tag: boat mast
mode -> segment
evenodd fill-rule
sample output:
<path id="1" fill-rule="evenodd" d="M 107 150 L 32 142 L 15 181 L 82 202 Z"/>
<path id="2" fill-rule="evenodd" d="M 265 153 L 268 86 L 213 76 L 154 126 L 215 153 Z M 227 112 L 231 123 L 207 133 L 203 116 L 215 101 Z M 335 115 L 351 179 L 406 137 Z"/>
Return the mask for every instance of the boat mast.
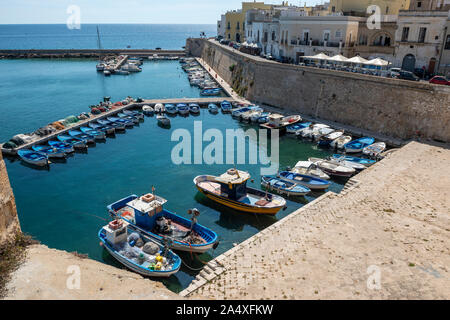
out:
<path id="1" fill-rule="evenodd" d="M 102 49 L 100 37 L 98 25 L 97 24 L 96 30 L 97 28 L 97 44 L 99 51 L 99 61 L 101 61 L 101 51 Z"/>

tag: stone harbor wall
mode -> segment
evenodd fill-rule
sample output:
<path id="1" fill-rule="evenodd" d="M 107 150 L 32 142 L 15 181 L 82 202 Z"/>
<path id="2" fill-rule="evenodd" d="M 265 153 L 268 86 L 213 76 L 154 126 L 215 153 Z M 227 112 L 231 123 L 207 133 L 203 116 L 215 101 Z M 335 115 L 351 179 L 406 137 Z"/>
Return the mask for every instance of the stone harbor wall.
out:
<path id="1" fill-rule="evenodd" d="M 18 218 L 17 213 L 14 196 L 10 185 L 9 180 L 7 173 L 5 164 L 2 157 L 0 152 L 0 244 L 4 242 L 13 236 L 16 232 L 20 231 L 20 226 Z"/>
<path id="2" fill-rule="evenodd" d="M 223 46 L 212 40 L 200 39 L 188 39 L 186 46 L 187 54 L 200 57 L 240 94 L 251 101 L 281 108 L 291 113 L 298 113 L 359 128 L 402 140 L 410 140 L 418 137 L 441 142 L 450 142 L 450 88 L 446 86 L 433 85 L 423 82 L 415 82 L 358 74 L 278 63 L 242 53 L 229 47 Z"/>

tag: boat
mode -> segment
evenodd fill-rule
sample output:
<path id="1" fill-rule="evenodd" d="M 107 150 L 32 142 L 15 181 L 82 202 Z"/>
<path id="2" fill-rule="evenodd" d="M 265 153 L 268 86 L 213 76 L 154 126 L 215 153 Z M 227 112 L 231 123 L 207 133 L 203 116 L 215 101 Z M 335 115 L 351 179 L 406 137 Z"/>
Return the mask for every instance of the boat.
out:
<path id="1" fill-rule="evenodd" d="M 22 149 L 17 152 L 18 156 L 25 162 L 33 165 L 43 167 L 41 166 L 45 166 L 49 165 L 48 158 L 45 154 L 34 151 Z"/>
<path id="2" fill-rule="evenodd" d="M 113 127 L 115 130 L 119 130 L 122 131 L 126 129 L 126 127 L 124 123 L 119 122 L 115 122 L 104 119 L 98 119 L 97 121 L 100 125 L 109 126 Z"/>
<path id="3" fill-rule="evenodd" d="M 270 176 L 261 176 L 261 183 L 266 189 L 274 191 L 281 195 L 285 194 L 287 196 L 304 196 L 312 191 L 308 188 L 298 184 L 283 180 L 279 178 Z"/>
<path id="4" fill-rule="evenodd" d="M 295 134 L 299 131 L 305 128 L 310 126 L 313 123 L 309 122 L 304 122 L 302 123 L 298 123 L 291 125 L 290 125 L 286 127 L 286 133 L 291 134 Z"/>
<path id="5" fill-rule="evenodd" d="M 72 146 L 76 149 L 85 149 L 87 146 L 87 141 L 83 139 L 77 138 L 67 135 L 58 135 L 57 138 L 60 141 L 64 143 L 70 144 Z"/>
<path id="6" fill-rule="evenodd" d="M 352 139 L 352 137 L 347 135 L 342 135 L 342 136 L 334 140 L 330 143 L 330 147 L 336 149 L 341 149 L 343 148 L 345 144 L 349 143 Z"/>
<path id="7" fill-rule="evenodd" d="M 367 167 L 368 167 L 376 163 L 376 161 L 371 159 L 361 158 L 351 156 L 340 154 L 334 154 L 331 159 L 335 159 L 340 160 L 340 159 L 357 163 L 364 165 Z"/>
<path id="8" fill-rule="evenodd" d="M 347 153 L 358 153 L 363 151 L 363 149 L 372 144 L 375 142 L 375 139 L 371 137 L 364 137 L 350 142 L 344 145 L 344 148 Z"/>
<path id="9" fill-rule="evenodd" d="M 144 114 L 140 112 L 136 111 L 128 110 L 122 110 L 123 114 L 135 117 L 140 120 L 144 120 Z"/>
<path id="10" fill-rule="evenodd" d="M 47 142 L 50 147 L 51 145 L 51 147 L 63 150 L 66 154 L 75 152 L 74 151 L 74 147 L 69 143 L 62 142 L 60 141 L 55 141 L 51 140 Z"/>
<path id="11" fill-rule="evenodd" d="M 235 109 L 231 112 L 232 117 L 238 118 L 244 113 L 252 110 L 252 106 L 245 106 L 243 107 L 242 107 Z"/>
<path id="12" fill-rule="evenodd" d="M 199 191 L 212 200 L 223 205 L 239 211 L 264 215 L 274 215 L 280 210 L 286 206 L 286 200 L 279 196 L 275 195 L 252 188 L 246 186 L 247 182 L 250 178 L 250 174 L 246 172 L 235 169 L 230 169 L 220 176 L 203 175 L 195 177 L 193 181 Z"/>
<path id="13" fill-rule="evenodd" d="M 110 76 L 111 75 L 111 71 L 107 70 L 105 70 L 103 72 L 105 77 L 106 76 Z"/>
<path id="14" fill-rule="evenodd" d="M 138 123 L 139 125 L 140 121 L 137 117 L 133 115 L 129 115 L 122 112 L 120 112 L 116 115 L 120 118 L 125 119 L 132 122 L 137 125 Z"/>
<path id="15" fill-rule="evenodd" d="M 343 135 L 345 133 L 342 131 L 335 131 L 319 138 L 318 145 L 324 147 L 329 147 L 333 141 L 337 139 Z"/>
<path id="16" fill-rule="evenodd" d="M 271 130 L 285 130 L 287 126 L 294 124 L 301 121 L 302 120 L 301 116 L 297 115 L 290 116 L 284 117 L 283 115 L 277 114 L 271 114 L 268 118 L 268 122 L 266 123 L 260 124 L 260 127 Z"/>
<path id="17" fill-rule="evenodd" d="M 254 115 L 259 117 L 260 114 L 264 111 L 262 108 L 255 106 L 256 107 L 252 107 L 251 110 L 240 114 L 240 119 L 243 121 L 250 122 L 250 117 Z"/>
<path id="18" fill-rule="evenodd" d="M 79 127 L 80 131 L 84 133 L 94 137 L 96 141 L 97 140 L 104 140 L 106 137 L 105 133 L 101 131 L 92 129 L 93 128 L 85 127 Z"/>
<path id="19" fill-rule="evenodd" d="M 158 114 L 156 118 L 159 124 L 160 124 L 164 126 L 170 126 L 170 120 L 166 115 L 162 114 Z"/>
<path id="20" fill-rule="evenodd" d="M 166 110 L 165 106 L 161 103 L 157 103 L 156 105 L 155 103 L 154 109 L 156 113 L 162 113 L 166 112 Z"/>
<path id="21" fill-rule="evenodd" d="M 32 150 L 43 154 L 47 156 L 49 158 L 65 158 L 66 156 L 65 150 L 54 147 L 43 145 L 33 145 L 32 148 Z"/>
<path id="22" fill-rule="evenodd" d="M 336 159 L 332 157 L 329 157 L 329 161 L 334 163 L 358 170 L 363 170 L 367 168 L 366 166 L 360 163 L 349 161 L 346 160 L 341 158 L 342 159 Z"/>
<path id="23" fill-rule="evenodd" d="M 221 102 L 220 106 L 223 113 L 231 113 L 232 107 L 231 103 L 229 101 L 225 100 Z"/>
<path id="24" fill-rule="evenodd" d="M 125 128 L 132 128 L 134 126 L 134 122 L 123 118 L 113 117 L 107 117 L 107 121 L 108 120 L 112 122 L 121 124 L 125 126 Z"/>
<path id="25" fill-rule="evenodd" d="M 311 124 L 311 125 L 297 132 L 297 136 L 306 139 L 312 139 L 314 134 L 325 128 L 329 128 L 329 126 L 324 124 Z"/>
<path id="26" fill-rule="evenodd" d="M 330 134 L 335 132 L 335 129 L 328 127 L 324 128 L 322 128 L 313 133 L 312 134 L 312 139 L 313 141 L 317 141 L 321 139 L 323 137 Z"/>
<path id="27" fill-rule="evenodd" d="M 190 113 L 194 114 L 195 115 L 201 114 L 200 113 L 200 106 L 198 104 L 192 103 L 194 104 L 189 104 L 189 109 Z"/>
<path id="28" fill-rule="evenodd" d="M 177 104 L 176 108 L 179 114 L 182 115 L 188 115 L 189 113 L 189 108 L 186 104 L 180 103 L 181 104 Z"/>
<path id="29" fill-rule="evenodd" d="M 199 93 L 203 96 L 215 96 L 220 95 L 221 92 L 221 88 L 205 88 Z"/>
<path id="30" fill-rule="evenodd" d="M 142 108 L 143 114 L 146 116 L 153 116 L 154 114 L 154 110 L 151 106 L 145 105 Z"/>
<path id="31" fill-rule="evenodd" d="M 308 160 L 314 163 L 322 170 L 326 173 L 333 176 L 340 177 L 348 177 L 352 176 L 355 172 L 355 168 L 348 167 L 335 161 L 331 161 L 317 158 L 309 158 Z"/>
<path id="32" fill-rule="evenodd" d="M 138 230 L 135 229 L 122 220 L 115 220 L 102 227 L 98 233 L 101 245 L 119 262 L 131 270 L 144 276 L 157 277 L 169 277 L 179 271 L 181 264 L 181 258 L 165 246 L 155 241 Z"/>
<path id="33" fill-rule="evenodd" d="M 310 175 L 306 175 L 292 172 L 288 171 L 279 172 L 277 176 L 281 179 L 285 181 L 302 185 L 312 190 L 323 190 L 328 188 L 331 184 L 330 182 Z"/>
<path id="34" fill-rule="evenodd" d="M 162 243 L 164 238 L 169 238 L 172 243 L 169 247 L 174 250 L 203 253 L 210 249 L 218 247 L 218 237 L 215 232 L 205 227 L 197 222 L 197 218 L 200 213 L 196 208 L 188 211 L 191 215 L 191 219 L 187 219 L 164 208 L 167 200 L 155 194 L 150 193 L 140 197 L 135 195 L 131 195 L 112 204 L 107 207 L 108 212 L 124 220 L 131 225 L 139 230 L 147 236 L 158 242 Z"/>
<path id="35" fill-rule="evenodd" d="M 262 115 L 258 118 L 256 122 L 259 124 L 267 123 L 270 115 L 272 113 L 268 113 L 268 115 Z"/>
<path id="36" fill-rule="evenodd" d="M 259 113 L 255 113 L 251 115 L 249 119 L 250 121 L 255 123 L 258 122 L 259 119 L 263 117 L 267 117 L 271 114 L 268 112 L 263 112 Z"/>
<path id="37" fill-rule="evenodd" d="M 378 157 L 386 148 L 386 143 L 382 142 L 378 142 L 364 148 L 363 150 L 363 154 L 374 158 Z"/>
<path id="38" fill-rule="evenodd" d="M 68 133 L 72 137 L 84 140 L 88 143 L 95 143 L 95 137 L 91 135 L 84 133 L 78 130 L 69 130 Z"/>
<path id="39" fill-rule="evenodd" d="M 213 114 L 217 114 L 218 112 L 218 108 L 216 104 L 209 104 L 208 107 L 208 111 Z"/>
<path id="40" fill-rule="evenodd" d="M 178 112 L 178 110 L 176 106 L 172 104 L 166 104 L 165 106 L 165 110 L 166 114 L 171 115 L 176 115 Z"/>
<path id="41" fill-rule="evenodd" d="M 113 134 L 115 133 L 115 129 L 113 126 L 109 125 L 103 125 L 97 122 L 91 122 L 87 125 L 91 128 L 98 131 L 101 131 L 107 134 Z"/>
<path id="42" fill-rule="evenodd" d="M 289 170 L 294 173 L 302 174 L 319 178 L 323 180 L 329 180 L 330 176 L 328 175 L 319 168 L 312 162 L 308 161 L 298 161 L 293 169 Z"/>

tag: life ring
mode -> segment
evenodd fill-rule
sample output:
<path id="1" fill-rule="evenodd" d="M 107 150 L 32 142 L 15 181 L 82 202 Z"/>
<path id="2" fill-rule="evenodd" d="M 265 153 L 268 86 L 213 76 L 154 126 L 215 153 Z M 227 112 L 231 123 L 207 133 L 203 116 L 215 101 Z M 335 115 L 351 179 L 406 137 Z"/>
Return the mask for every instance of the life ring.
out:
<path id="1" fill-rule="evenodd" d="M 108 224 L 110 229 L 115 230 L 116 230 L 122 227 L 123 225 L 123 221 L 121 220 L 116 220 L 112 221 Z"/>
<path id="2" fill-rule="evenodd" d="M 155 196 L 154 195 L 149 193 L 150 194 L 147 194 L 141 197 L 141 200 L 145 202 L 149 203 L 155 200 Z"/>

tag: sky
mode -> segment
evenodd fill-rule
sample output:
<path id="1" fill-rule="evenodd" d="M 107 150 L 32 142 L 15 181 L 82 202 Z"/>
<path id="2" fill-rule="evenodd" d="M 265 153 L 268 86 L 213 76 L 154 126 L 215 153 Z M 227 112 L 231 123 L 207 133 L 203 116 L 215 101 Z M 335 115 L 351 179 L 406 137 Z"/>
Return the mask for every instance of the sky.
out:
<path id="1" fill-rule="evenodd" d="M 163 1 L 145 0 L 22 0 L 0 0 L 0 24 L 65 24 L 73 11 L 68 13 L 68 9 L 72 6 L 78 6 L 80 13 L 80 23 L 119 23 L 190 24 L 215 24 L 220 19 L 220 15 L 228 10 L 240 9 L 242 0 L 167 0 Z M 297 5 L 311 5 L 323 3 L 323 0 L 303 0 L 301 1 L 289 1 L 289 3 Z M 269 0 L 265 3 L 281 4 L 282 0 Z"/>

